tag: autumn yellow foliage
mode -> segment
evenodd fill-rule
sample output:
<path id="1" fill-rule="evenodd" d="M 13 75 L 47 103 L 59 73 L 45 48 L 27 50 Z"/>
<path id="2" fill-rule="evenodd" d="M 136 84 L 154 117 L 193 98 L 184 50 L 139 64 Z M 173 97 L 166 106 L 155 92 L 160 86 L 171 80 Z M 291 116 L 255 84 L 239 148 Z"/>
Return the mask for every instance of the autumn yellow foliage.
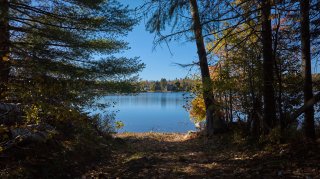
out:
<path id="1" fill-rule="evenodd" d="M 206 116 L 205 106 L 204 101 L 202 97 L 197 96 L 197 97 L 194 98 L 191 102 L 191 108 L 189 112 L 190 113 L 190 117 L 192 118 L 195 123 L 200 122 L 204 120 Z"/>

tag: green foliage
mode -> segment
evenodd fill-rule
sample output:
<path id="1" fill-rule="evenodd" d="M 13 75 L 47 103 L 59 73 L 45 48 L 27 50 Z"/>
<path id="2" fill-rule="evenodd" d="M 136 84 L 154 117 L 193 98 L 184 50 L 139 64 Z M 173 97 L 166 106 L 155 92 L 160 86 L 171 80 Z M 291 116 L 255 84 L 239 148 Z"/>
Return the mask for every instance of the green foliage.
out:
<path id="1" fill-rule="evenodd" d="M 160 82 L 156 81 L 158 82 L 155 82 L 155 86 L 154 87 L 155 91 L 161 91 L 161 86 Z"/>
<path id="2" fill-rule="evenodd" d="M 34 103 L 31 107 L 25 108 L 24 112 L 25 112 L 26 117 L 26 121 L 29 123 L 37 123 L 37 125 L 40 121 L 40 118 L 39 114 L 41 110 L 41 107 L 37 106 Z"/>
<path id="3" fill-rule="evenodd" d="M 277 145 L 285 143 L 295 143 L 303 141 L 303 132 L 299 129 L 297 129 L 297 125 L 290 124 L 287 128 L 282 131 L 280 127 L 276 127 L 270 131 L 267 135 L 261 135 L 259 139 L 258 143 L 262 145 L 266 145 L 267 148 L 273 146 L 273 145 Z"/>
<path id="4" fill-rule="evenodd" d="M 241 130 L 234 130 L 233 133 L 232 139 L 234 144 L 243 145 L 247 143 L 248 142 L 247 139 L 248 141 L 248 136 L 244 135 L 243 131 Z"/>
<path id="5" fill-rule="evenodd" d="M 162 91 L 167 91 L 167 80 L 164 78 L 163 77 L 160 81 L 160 86 Z"/>
<path id="6" fill-rule="evenodd" d="M 10 172 L 4 172 L 3 166 L 0 175 L 5 178 L 74 178 L 83 175 L 83 171 L 87 170 L 86 166 L 95 164 L 102 159 L 110 160 L 110 153 L 113 149 L 112 144 L 112 137 L 106 133 L 100 133 L 95 127 L 94 119 L 87 118 L 84 114 L 77 119 L 72 119 L 61 121 L 49 121 L 50 124 L 55 126 L 55 130 L 59 133 L 54 135 L 44 143 L 40 142 L 36 143 L 25 142 L 24 147 L 18 147 L 13 150 L 6 151 L 6 155 L 11 157 L 8 159 L 1 160 L 1 164 L 6 164 L 10 166 Z M 23 160 L 25 162 L 18 162 Z"/>
<path id="7" fill-rule="evenodd" d="M 1 139 L 1 147 L 11 142 L 16 142 L 5 130 L 17 128 L 28 131 L 27 124 L 44 124 L 55 129 L 57 134 L 49 134 L 48 141 L 36 143 L 26 140 L 22 137 L 22 141 L 29 149 L 23 150 L 6 151 L 10 157 L 12 167 L 23 168 L 15 175 L 8 178 L 57 178 L 71 178 L 76 172 L 81 173 L 84 166 L 93 160 L 97 162 L 99 157 L 109 154 L 110 146 L 107 141 L 111 139 L 110 134 L 115 131 L 112 114 L 104 117 L 98 116 L 88 116 L 87 109 L 91 107 L 102 107 L 94 102 L 107 93 L 133 93 L 137 91 L 138 73 L 145 67 L 138 58 L 117 57 L 113 55 L 129 48 L 127 43 L 120 39 L 128 33 L 137 22 L 137 18 L 132 17 L 131 10 L 115 0 L 78 0 L 74 1 L 64 0 L 58 1 L 36 0 L 0 1 L 1 10 L 4 2 L 9 2 L 8 17 L 0 16 L 0 34 L 5 21 L 10 25 L 10 39 L 4 43 L 0 39 L 0 48 L 10 49 L 10 53 L 4 58 L 9 65 L 8 79 L 5 83 L 1 76 L 0 87 L 0 102 L 20 104 L 22 111 L 17 113 L 14 122 L 4 118 L 5 125 L 0 127 Z M 28 174 L 36 169 L 30 167 L 35 163 L 40 165 L 36 167 L 37 174 Z M 6 71 L 0 62 L 0 72 Z M 26 161 L 21 165 L 15 161 Z M 7 90 L 2 91 L 4 82 Z M 36 176 L 43 171 L 43 177 Z M 72 167 L 73 171 L 64 171 Z"/>
<path id="8" fill-rule="evenodd" d="M 123 128 L 124 127 L 124 123 L 121 121 L 116 121 L 115 124 L 115 128 L 118 130 Z"/>
<path id="9" fill-rule="evenodd" d="M 266 135 L 261 135 L 259 141 L 259 143 L 263 144 L 267 143 L 268 144 L 280 144 L 281 142 L 282 136 L 280 127 L 277 127 L 270 130 L 269 134 L 265 136 Z"/>
<path id="10" fill-rule="evenodd" d="M 128 49 L 127 43 L 117 38 L 128 33 L 138 21 L 130 15 L 130 10 L 114 0 L 106 1 L 56 1 L 49 3 L 43 0 L 19 1 L 9 1 L 10 18 L 6 20 L 10 23 L 12 32 L 8 44 L 1 44 L 11 49 L 9 60 L 10 64 L 10 78 L 7 86 L 8 90 L 1 94 L 4 102 L 21 103 L 26 114 L 26 121 L 36 123 L 50 119 L 61 120 L 77 119 L 86 107 L 95 105 L 95 100 L 108 93 L 128 93 L 137 91 L 136 82 L 138 78 L 136 74 L 144 68 L 144 64 L 137 58 L 114 57 L 112 54 Z"/>
<path id="11" fill-rule="evenodd" d="M 159 81 L 139 81 L 140 91 L 155 91 L 159 90 L 164 91 L 190 91 L 194 82 L 192 79 L 186 78 L 182 79 L 168 80 L 164 78 L 163 78 Z M 159 86 L 159 82 L 160 84 L 160 89 Z"/>
<path id="12" fill-rule="evenodd" d="M 90 124 L 98 131 L 100 135 L 105 136 L 115 132 L 116 129 L 115 128 L 113 125 L 115 118 L 115 113 L 108 113 L 104 115 L 99 114 L 92 116 L 90 120 L 91 121 Z"/>
<path id="13" fill-rule="evenodd" d="M 146 25 L 148 30 L 153 33 L 158 33 L 166 29 L 167 25 L 171 23 L 172 27 L 177 27 L 180 17 L 179 19 L 179 14 L 182 13 L 182 14 L 188 10 L 188 2 L 183 0 L 179 0 L 167 2 L 157 1 L 151 1 L 153 0 L 149 1 L 152 3 L 157 4 L 156 8 L 148 10 L 150 11 L 148 12 L 152 14 L 151 15 Z"/>
<path id="14" fill-rule="evenodd" d="M 150 87 L 150 91 L 154 92 L 155 90 L 156 92 L 156 85 L 154 84 L 153 83 Z"/>

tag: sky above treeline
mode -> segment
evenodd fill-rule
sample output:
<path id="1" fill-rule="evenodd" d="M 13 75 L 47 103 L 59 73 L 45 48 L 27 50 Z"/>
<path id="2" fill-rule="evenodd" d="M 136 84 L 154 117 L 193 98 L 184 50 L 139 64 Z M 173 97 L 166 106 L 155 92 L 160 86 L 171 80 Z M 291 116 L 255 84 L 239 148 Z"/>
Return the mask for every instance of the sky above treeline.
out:
<path id="1" fill-rule="evenodd" d="M 155 35 L 148 32 L 145 28 L 145 24 L 148 19 L 141 19 L 140 23 L 135 26 L 132 32 L 129 33 L 127 37 L 123 39 L 129 43 L 130 49 L 125 51 L 119 55 L 127 57 L 139 57 L 142 62 L 146 64 L 146 68 L 141 72 L 139 76 L 144 80 L 159 80 L 162 78 L 170 79 L 181 78 L 185 78 L 190 72 L 190 68 L 183 68 L 175 63 L 184 64 L 189 64 L 197 59 L 197 53 L 195 43 L 190 42 L 186 42 L 182 40 L 179 42 L 169 42 L 170 51 L 166 44 L 162 44 L 154 48 L 153 42 L 155 37 Z M 143 0 L 121 0 L 120 2 L 125 5 L 129 5 L 130 8 L 134 8 L 143 4 Z"/>
<path id="2" fill-rule="evenodd" d="M 164 43 L 159 46 L 155 48 L 153 43 L 155 36 L 146 30 L 145 25 L 147 21 L 147 18 L 142 18 L 140 22 L 134 27 L 133 31 L 128 34 L 123 40 L 128 41 L 130 49 L 118 55 L 124 56 L 129 58 L 134 57 L 139 57 L 142 62 L 146 64 L 146 67 L 139 75 L 142 80 L 160 80 L 161 78 L 172 79 L 179 78 L 183 78 L 187 77 L 190 73 L 190 68 L 182 68 L 176 64 L 189 64 L 197 60 L 197 53 L 196 46 L 194 42 L 187 42 L 182 38 L 180 42 L 172 41 L 168 43 L 169 47 Z M 120 3 L 127 5 L 132 9 L 141 6 L 145 0 L 120 0 Z M 313 73 L 319 73 L 319 67 L 318 60 L 313 60 L 312 67 Z M 193 72 L 198 69 L 193 68 Z M 169 29 L 168 32 L 163 34 L 170 33 Z"/>

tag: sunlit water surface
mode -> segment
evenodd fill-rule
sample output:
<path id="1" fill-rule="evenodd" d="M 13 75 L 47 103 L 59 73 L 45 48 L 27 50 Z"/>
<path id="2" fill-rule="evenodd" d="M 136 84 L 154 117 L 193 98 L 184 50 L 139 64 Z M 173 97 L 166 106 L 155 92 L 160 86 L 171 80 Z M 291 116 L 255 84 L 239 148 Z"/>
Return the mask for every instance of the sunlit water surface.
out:
<path id="1" fill-rule="evenodd" d="M 115 102 L 114 110 L 119 110 L 116 114 L 116 120 L 120 120 L 124 123 L 124 127 L 118 132 L 147 132 L 151 131 L 160 132 L 186 132 L 190 130 L 194 130 L 194 125 L 191 121 L 188 113 L 184 107 L 183 107 L 186 103 L 186 97 L 190 100 L 190 94 L 181 92 L 175 93 L 167 92 L 169 93 L 142 93 L 135 95 L 118 96 L 118 95 L 105 96 L 104 98 L 100 99 L 100 102 L 108 102 L 110 103 Z"/>

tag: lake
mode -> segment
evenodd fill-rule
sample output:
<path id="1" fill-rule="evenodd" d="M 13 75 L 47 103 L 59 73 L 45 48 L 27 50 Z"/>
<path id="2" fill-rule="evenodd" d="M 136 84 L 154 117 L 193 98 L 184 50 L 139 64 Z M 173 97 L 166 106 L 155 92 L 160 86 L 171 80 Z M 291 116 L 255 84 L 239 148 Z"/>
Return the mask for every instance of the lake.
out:
<path id="1" fill-rule="evenodd" d="M 101 99 L 102 102 L 115 102 L 114 110 L 119 110 L 116 114 L 116 120 L 124 122 L 124 127 L 118 132 L 147 132 L 151 131 L 158 132 L 186 132 L 190 130 L 195 130 L 194 125 L 190 119 L 189 114 L 183 106 L 187 103 L 185 97 L 190 97 L 190 93 L 176 92 L 156 92 L 152 93 L 142 93 L 135 95 L 125 95 L 121 96 L 117 95 L 106 96 Z"/>

